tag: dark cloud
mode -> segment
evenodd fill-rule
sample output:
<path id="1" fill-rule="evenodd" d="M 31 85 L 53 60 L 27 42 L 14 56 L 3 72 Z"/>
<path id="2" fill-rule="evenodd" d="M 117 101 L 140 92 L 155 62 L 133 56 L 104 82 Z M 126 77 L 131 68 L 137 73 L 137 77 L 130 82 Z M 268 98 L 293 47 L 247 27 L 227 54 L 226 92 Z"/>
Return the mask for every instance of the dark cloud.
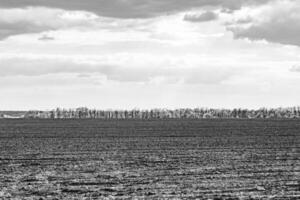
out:
<path id="1" fill-rule="evenodd" d="M 290 21 L 283 18 L 282 21 L 271 21 L 264 23 L 256 25 L 253 25 L 249 27 L 245 28 L 229 28 L 229 30 L 233 32 L 235 38 L 247 38 L 251 40 L 265 40 L 271 42 L 291 45 L 295 45 L 300 46 L 300 36 L 299 38 L 300 30 L 300 18 L 296 20 L 292 20 Z"/>
<path id="2" fill-rule="evenodd" d="M 65 11 L 58 9 L 49 9 L 38 7 L 29 7 L 25 9 L 0 9 L 0 40 L 8 37 L 12 35 L 15 35 L 31 33 L 39 33 L 45 31 L 51 31 L 75 27 L 83 27 L 92 26 L 96 21 L 91 20 L 89 15 L 86 13 L 81 16 L 81 18 L 75 18 L 75 19 L 64 17 Z M 50 40 L 53 38 L 46 37 L 42 37 L 41 40 Z"/>
<path id="3" fill-rule="evenodd" d="M 186 21 L 195 22 L 203 22 L 215 20 L 219 17 L 218 16 L 216 13 L 209 11 L 199 14 L 187 14 L 184 16 L 184 20 Z"/>
<path id="4" fill-rule="evenodd" d="M 70 19 L 61 19 L 62 9 L 71 11 L 78 10 L 92 12 L 100 16 L 106 16 L 116 18 L 146 18 L 198 8 L 204 8 L 208 6 L 218 7 L 229 10 L 239 9 L 242 5 L 261 4 L 270 0 L 190 0 L 186 1 L 180 0 L 83 0 L 72 0 L 68 1 L 58 0 L 0 0 L 0 6 L 3 10 L 0 13 L 0 40 L 8 37 L 12 35 L 31 33 L 38 33 L 46 31 L 56 30 L 71 27 L 75 27 L 79 26 L 84 27 L 91 24 L 99 26 L 100 22 L 92 20 L 88 18 L 84 20 Z M 186 15 L 185 20 L 194 22 L 207 21 L 217 18 L 216 14 L 211 12 L 207 12 L 200 15 Z M 60 8 L 50 10 L 44 8 Z M 117 26 L 118 31 L 123 27 Z M 15 8 L 13 9 L 4 9 L 2 8 Z M 19 8 L 27 8 L 25 9 L 17 9 Z"/>
<path id="5" fill-rule="evenodd" d="M 101 16 L 106 16 L 120 18 L 145 18 L 175 12 L 188 10 L 194 8 L 198 8 L 208 6 L 216 6 L 224 8 L 228 10 L 233 10 L 238 9 L 242 6 L 252 4 L 262 4 L 271 0 L 190 0 L 186 1 L 182 0 L 70 0 L 66 1 L 60 0 L 1 0 L 0 7 L 9 8 L 15 8 L 33 6 L 38 6 L 58 8 L 69 10 L 83 10 L 93 12 Z"/>
<path id="6" fill-rule="evenodd" d="M 0 40 L 10 36 L 13 35 L 15 35 L 27 33 L 37 33 L 41 32 L 45 30 L 56 30 L 51 27 L 43 25 L 37 25 L 33 24 L 30 22 L 22 21 L 11 23 L 4 23 L 0 21 Z"/>
<path id="7" fill-rule="evenodd" d="M 253 16 L 249 16 L 245 18 L 239 19 L 231 24 L 228 25 L 227 29 L 233 32 L 235 38 L 246 38 L 250 40 L 263 40 L 275 43 L 279 43 L 283 44 L 300 46 L 300 36 L 299 38 L 300 30 L 300 6 L 299 2 L 293 1 L 277 1 L 271 6 L 269 6 L 261 10 L 258 14 Z"/>

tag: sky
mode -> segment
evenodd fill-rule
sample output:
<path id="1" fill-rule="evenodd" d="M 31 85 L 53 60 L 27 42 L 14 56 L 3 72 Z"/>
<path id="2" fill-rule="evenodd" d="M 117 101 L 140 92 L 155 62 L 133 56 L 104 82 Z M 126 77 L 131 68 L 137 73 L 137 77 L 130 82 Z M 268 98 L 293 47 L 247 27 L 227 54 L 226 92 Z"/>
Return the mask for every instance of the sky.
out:
<path id="1" fill-rule="evenodd" d="M 59 107 L 68 108 L 85 107 L 102 109 L 193 108 L 200 107 L 223 108 L 236 108 L 287 107 L 300 105 L 300 1 L 292 0 L 114 0 L 0 0 L 0 110 L 18 110 L 41 109 L 45 110 Z"/>

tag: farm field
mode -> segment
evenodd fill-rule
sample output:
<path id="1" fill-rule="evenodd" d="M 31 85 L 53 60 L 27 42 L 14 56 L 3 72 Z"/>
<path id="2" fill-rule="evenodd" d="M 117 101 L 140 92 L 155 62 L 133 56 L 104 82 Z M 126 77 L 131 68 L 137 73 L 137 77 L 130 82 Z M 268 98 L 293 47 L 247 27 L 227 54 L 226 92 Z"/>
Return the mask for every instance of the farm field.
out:
<path id="1" fill-rule="evenodd" d="M 48 120 L 1 119 L 0 124 L 0 199 L 176 199 L 294 199 L 300 199 L 300 120 L 258 120 L 218 119 L 194 120 L 190 119 L 182 120 L 151 120 L 147 121 L 137 120 Z"/>

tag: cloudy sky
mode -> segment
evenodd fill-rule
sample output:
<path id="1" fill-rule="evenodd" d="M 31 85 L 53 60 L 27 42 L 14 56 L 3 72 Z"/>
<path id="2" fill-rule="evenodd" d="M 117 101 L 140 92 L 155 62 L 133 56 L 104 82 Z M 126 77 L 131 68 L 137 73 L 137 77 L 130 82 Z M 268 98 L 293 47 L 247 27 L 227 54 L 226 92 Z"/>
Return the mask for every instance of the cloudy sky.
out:
<path id="1" fill-rule="evenodd" d="M 51 109 L 57 107 L 72 108 L 82 106 L 93 108 L 152 108 L 205 107 L 224 108 L 241 107 L 250 108 L 288 106 L 300 105 L 300 0 L 294 0 L 85 0 L 0 0 L 0 110 Z"/>

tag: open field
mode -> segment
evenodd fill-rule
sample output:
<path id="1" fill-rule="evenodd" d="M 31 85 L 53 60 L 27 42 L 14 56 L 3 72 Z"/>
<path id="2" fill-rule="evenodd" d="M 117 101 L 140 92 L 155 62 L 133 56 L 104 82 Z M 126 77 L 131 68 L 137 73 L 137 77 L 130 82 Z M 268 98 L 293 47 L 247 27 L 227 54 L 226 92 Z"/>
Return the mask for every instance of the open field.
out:
<path id="1" fill-rule="evenodd" d="M 131 120 L 37 120 L 4 120 L 0 121 L 0 199 L 76 199 L 101 199 L 110 198 L 123 199 L 136 197 L 138 199 L 269 199 L 300 199 L 300 120 L 159 120 L 153 121 Z"/>

